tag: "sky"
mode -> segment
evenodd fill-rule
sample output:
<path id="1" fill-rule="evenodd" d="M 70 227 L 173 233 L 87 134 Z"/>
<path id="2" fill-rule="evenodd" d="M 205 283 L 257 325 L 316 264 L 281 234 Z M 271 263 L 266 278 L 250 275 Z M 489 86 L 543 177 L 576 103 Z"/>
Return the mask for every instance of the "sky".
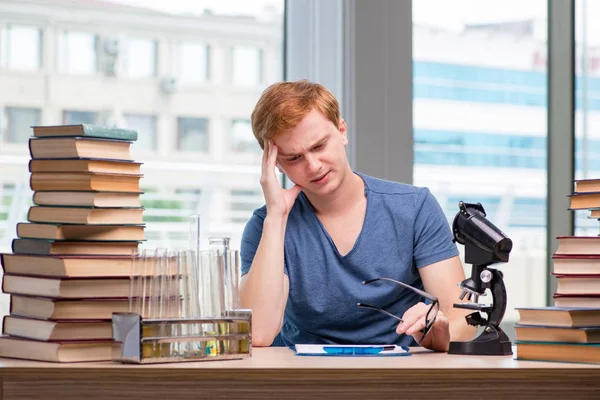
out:
<path id="1" fill-rule="evenodd" d="M 513 21 L 527 19 L 535 19 L 539 21 L 541 29 L 535 33 L 540 39 L 546 39 L 545 24 L 547 17 L 547 0 L 413 0 L 413 21 L 418 24 L 443 27 L 448 29 L 460 31 L 465 24 Z M 259 15 L 261 9 L 266 6 L 272 6 L 277 12 L 282 13 L 284 6 L 284 0 L 109 0 L 115 2 L 151 8 L 172 13 L 202 13 L 205 8 L 211 9 L 215 14 L 244 15 Z M 600 15 L 600 0 L 576 0 L 576 37 L 580 40 L 583 36 L 582 24 L 584 4 L 587 9 L 587 39 L 590 44 L 600 44 L 600 24 L 593 23 L 596 18 L 591 17 Z M 361 1 L 377 1 L 375 0 L 357 0 Z"/>

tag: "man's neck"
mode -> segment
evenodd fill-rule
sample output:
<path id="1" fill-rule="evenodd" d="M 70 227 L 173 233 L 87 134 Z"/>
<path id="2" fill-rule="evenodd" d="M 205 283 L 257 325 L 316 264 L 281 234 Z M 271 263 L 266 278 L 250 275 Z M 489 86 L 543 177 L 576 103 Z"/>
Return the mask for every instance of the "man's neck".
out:
<path id="1" fill-rule="evenodd" d="M 317 215 L 322 215 L 343 214 L 348 211 L 353 209 L 358 203 L 364 199 L 364 183 L 361 177 L 354 173 L 349 166 L 344 178 L 339 188 L 326 196 L 317 196 L 305 193 Z"/>

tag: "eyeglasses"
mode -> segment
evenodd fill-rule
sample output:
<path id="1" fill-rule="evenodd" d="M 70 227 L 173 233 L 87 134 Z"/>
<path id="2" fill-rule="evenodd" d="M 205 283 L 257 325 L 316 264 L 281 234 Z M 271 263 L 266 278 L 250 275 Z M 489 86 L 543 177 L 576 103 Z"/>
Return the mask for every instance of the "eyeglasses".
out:
<path id="1" fill-rule="evenodd" d="M 424 291 L 411 286 L 399 281 L 389 278 L 377 278 L 361 282 L 364 285 L 370 284 L 377 281 L 388 281 L 399 285 L 414 292 L 430 301 L 430 306 L 425 317 L 425 327 L 419 331 L 421 335 L 413 335 L 417 343 L 420 344 L 425 336 L 428 334 L 436 319 L 439 309 L 439 302 L 437 298 L 429 294 Z M 371 309 L 380 312 L 401 322 L 403 322 L 402 318 L 380 308 L 360 302 L 356 305 L 361 308 Z"/>

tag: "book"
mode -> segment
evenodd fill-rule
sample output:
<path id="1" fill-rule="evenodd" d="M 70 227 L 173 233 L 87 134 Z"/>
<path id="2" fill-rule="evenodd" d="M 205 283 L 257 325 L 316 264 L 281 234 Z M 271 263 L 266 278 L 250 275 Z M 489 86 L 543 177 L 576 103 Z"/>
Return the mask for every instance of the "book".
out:
<path id="1" fill-rule="evenodd" d="M 144 225 L 97 225 L 34 223 L 17 223 L 16 229 L 18 238 L 30 238 L 60 240 L 106 241 L 140 241 L 144 240 Z"/>
<path id="2" fill-rule="evenodd" d="M 45 255 L 131 255 L 138 249 L 139 241 L 122 241 L 118 242 L 96 241 L 62 241 L 43 239 L 13 239 L 12 244 L 12 249 L 13 253 L 18 254 Z"/>
<path id="3" fill-rule="evenodd" d="M 345 345 L 305 344 L 296 344 L 294 348 L 296 355 L 303 356 L 385 356 L 410 356 L 411 354 L 408 347 L 391 344 L 387 345 L 378 344 L 368 345 Z"/>
<path id="4" fill-rule="evenodd" d="M 556 275 L 557 279 L 557 293 L 564 294 L 600 294 L 600 275 Z"/>
<path id="5" fill-rule="evenodd" d="M 74 137 L 70 138 L 58 137 L 48 137 L 46 138 L 33 138 L 29 140 L 29 147 L 31 158 L 36 159 L 53 159 L 76 158 L 97 158 L 132 161 L 130 149 L 131 142 L 116 140 L 93 138 L 86 138 Z"/>
<path id="6" fill-rule="evenodd" d="M 594 274 L 600 274 L 600 254 L 588 255 L 578 255 L 574 254 L 564 255 L 559 255 L 555 254 L 552 256 L 553 262 L 553 270 L 554 274 L 581 274 L 585 275 Z"/>
<path id="7" fill-rule="evenodd" d="M 132 259 L 131 255 L 125 256 L 49 256 L 14 254 L 10 254 L 0 254 L 0 262 L 5 273 L 13 275 L 27 275 L 71 278 L 78 277 L 82 278 L 87 277 L 131 277 Z M 145 268 L 148 272 L 147 275 L 151 275 L 151 268 Z M 139 275 L 143 275 L 142 270 Z"/>
<path id="8" fill-rule="evenodd" d="M 600 192 L 591 192 L 587 193 L 573 193 L 569 195 L 569 209 L 574 210 L 588 209 L 592 208 L 596 208 L 600 207 Z"/>
<path id="9" fill-rule="evenodd" d="M 520 317 L 519 324 L 524 325 L 548 326 L 561 327 L 579 327 L 600 326 L 600 308 L 580 308 L 556 307 L 530 307 L 516 308 Z"/>
<path id="10" fill-rule="evenodd" d="M 2 284 L 2 288 L 4 293 L 56 298 L 127 298 L 130 294 L 130 278 L 58 278 L 25 276 L 4 274 Z"/>
<path id="11" fill-rule="evenodd" d="M 141 163 L 129 161 L 120 161 L 100 159 L 34 159 L 29 161 L 29 172 L 89 172 L 105 174 L 116 174 L 141 175 Z"/>
<path id="12" fill-rule="evenodd" d="M 527 341 L 561 342 L 582 343 L 600 343 L 600 326 L 590 327 L 567 327 L 541 326 L 515 324 L 516 340 Z"/>
<path id="13" fill-rule="evenodd" d="M 591 209 L 588 218 L 591 219 L 600 219 L 600 209 Z"/>
<path id="14" fill-rule="evenodd" d="M 558 236 L 557 238 L 559 241 L 558 248 L 554 254 L 560 255 L 573 254 L 577 254 L 581 255 L 586 254 L 598 254 L 600 250 L 600 236 Z"/>
<path id="15" fill-rule="evenodd" d="M 140 196 L 141 192 L 127 193 L 129 192 L 122 192 L 74 191 L 39 191 L 34 193 L 33 198 L 33 203 L 37 205 L 56 206 L 77 206 L 100 207 L 117 207 L 121 208 L 134 207 L 141 207 Z"/>
<path id="16" fill-rule="evenodd" d="M 143 224 L 143 208 L 103 208 L 81 207 L 62 207 L 40 206 L 32 206 L 29 210 L 27 217 L 28 222 L 58 223 L 67 224 L 90 224 L 99 225 L 116 224 L 120 225 L 129 224 Z"/>
<path id="17" fill-rule="evenodd" d="M 29 339 L 16 338 L 4 336 L 0 338 L 0 357 L 24 359 L 53 362 L 76 362 L 109 361 L 112 359 L 112 350 L 113 340 L 91 341 L 73 341 L 51 342 L 38 341 Z"/>
<path id="18" fill-rule="evenodd" d="M 567 295 L 556 293 L 553 296 L 555 306 L 560 307 L 579 307 L 596 308 L 600 308 L 600 295 L 589 294 L 585 294 L 577 295 L 579 294 Z"/>
<path id="19" fill-rule="evenodd" d="M 574 180 L 574 193 L 587 193 L 600 192 L 600 179 L 582 179 L 578 180 Z"/>
<path id="20" fill-rule="evenodd" d="M 11 315 L 21 316 L 40 319 L 51 320 L 88 320 L 111 319 L 113 313 L 122 312 L 129 312 L 130 303 L 128 298 L 76 299 L 59 299 L 35 297 L 18 295 L 10 295 L 10 311 Z M 138 299 L 134 299 L 131 304 L 133 310 L 136 310 L 140 304 Z M 148 307 L 144 307 L 142 317 L 148 317 Z M 174 314 L 164 316 L 167 317 L 177 317 L 175 308 L 173 310 Z"/>
<path id="21" fill-rule="evenodd" d="M 80 172 L 35 172 L 30 175 L 30 188 L 35 191 L 101 191 L 137 193 L 141 192 L 140 187 L 140 183 L 141 175 L 107 174 Z"/>
<path id="22" fill-rule="evenodd" d="M 112 323 L 108 320 L 89 320 L 53 321 L 34 319 L 10 315 L 3 318 L 3 334 L 13 336 L 37 340 L 48 341 L 79 340 L 87 340 L 112 339 Z"/>
<path id="23" fill-rule="evenodd" d="M 38 126 L 33 126 L 33 136 L 38 137 L 54 137 L 75 136 L 79 136 L 103 138 L 124 140 L 131 141 L 136 141 L 138 137 L 138 133 L 136 131 L 132 130 L 88 124 L 79 124 L 77 125 Z"/>
<path id="24" fill-rule="evenodd" d="M 517 353 L 516 360 L 546 361 L 569 362 L 590 363 L 600 363 L 600 344 L 582 343 L 559 343 L 532 341 L 515 341 Z"/>

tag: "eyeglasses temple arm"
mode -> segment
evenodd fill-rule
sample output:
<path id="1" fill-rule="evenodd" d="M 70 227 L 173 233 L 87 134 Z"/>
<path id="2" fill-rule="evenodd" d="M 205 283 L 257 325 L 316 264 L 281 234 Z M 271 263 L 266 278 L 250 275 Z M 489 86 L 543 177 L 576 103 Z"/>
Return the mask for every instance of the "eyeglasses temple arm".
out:
<path id="1" fill-rule="evenodd" d="M 364 285 L 380 280 L 384 280 L 392 282 L 404 287 L 408 289 L 413 291 L 421 296 L 426 298 L 432 301 L 439 301 L 436 297 L 429 294 L 424 291 L 421 290 L 413 287 L 402 282 L 389 278 L 374 278 L 376 279 L 367 280 L 362 282 L 363 286 Z"/>
<path id="2" fill-rule="evenodd" d="M 394 318 L 400 322 L 403 322 L 402 318 L 399 317 L 384 310 L 367 304 L 361 303 L 360 302 L 356 304 L 358 307 L 371 309 L 382 313 L 393 318 Z"/>

